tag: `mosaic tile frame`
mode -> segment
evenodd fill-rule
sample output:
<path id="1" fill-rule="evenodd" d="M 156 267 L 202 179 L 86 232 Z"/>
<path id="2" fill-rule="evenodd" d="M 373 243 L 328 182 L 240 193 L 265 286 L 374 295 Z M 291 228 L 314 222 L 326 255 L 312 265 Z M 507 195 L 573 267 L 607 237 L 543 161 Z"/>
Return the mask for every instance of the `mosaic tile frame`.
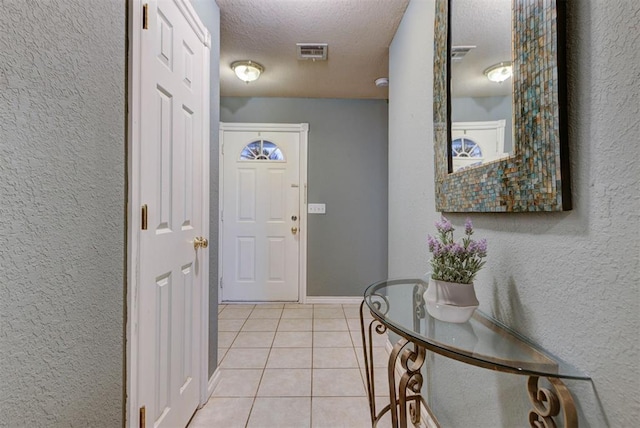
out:
<path id="1" fill-rule="evenodd" d="M 514 90 L 513 100 L 514 122 L 514 153 L 509 157 L 463 171 L 451 173 L 450 144 L 450 92 L 449 77 L 450 63 L 449 20 L 450 0 L 436 0 L 434 36 L 434 131 L 436 210 L 444 212 L 509 212 L 562 211 L 571 210 L 566 103 L 565 24 L 566 0 L 513 0 L 512 12 L 514 27 L 513 42 Z"/>

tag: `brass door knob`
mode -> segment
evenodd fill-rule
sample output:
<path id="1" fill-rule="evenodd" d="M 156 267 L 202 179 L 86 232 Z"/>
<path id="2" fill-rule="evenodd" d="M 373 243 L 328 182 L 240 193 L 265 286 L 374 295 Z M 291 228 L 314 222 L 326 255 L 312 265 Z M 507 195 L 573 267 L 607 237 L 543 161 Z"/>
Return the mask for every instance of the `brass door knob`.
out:
<path id="1" fill-rule="evenodd" d="M 294 226 L 294 227 L 291 228 L 292 235 L 293 233 L 294 235 L 298 232 L 298 228 Z"/>
<path id="2" fill-rule="evenodd" d="M 208 246 L 208 239 L 207 239 L 203 237 L 195 237 L 194 240 L 194 249 L 196 250 L 200 248 L 207 248 Z"/>

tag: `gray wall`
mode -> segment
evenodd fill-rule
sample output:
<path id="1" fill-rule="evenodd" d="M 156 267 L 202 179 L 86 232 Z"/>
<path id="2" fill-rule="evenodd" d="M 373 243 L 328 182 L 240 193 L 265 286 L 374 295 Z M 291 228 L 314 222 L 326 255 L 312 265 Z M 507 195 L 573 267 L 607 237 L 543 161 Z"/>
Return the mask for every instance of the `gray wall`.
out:
<path id="1" fill-rule="evenodd" d="M 246 122 L 309 123 L 308 186 L 308 203 L 326 203 L 327 214 L 323 215 L 308 214 L 308 256 L 307 295 L 312 296 L 361 296 L 366 285 L 387 277 L 387 104 L 385 100 L 258 98 L 221 98 L 221 121 L 226 122 Z"/>
<path id="2" fill-rule="evenodd" d="M 606 2 L 593 0 L 568 3 L 569 138 L 574 208 L 571 212 L 530 214 L 472 214 L 477 236 L 489 239 L 489 261 L 476 280 L 481 309 L 497 317 L 553 353 L 591 375 L 593 382 L 568 381 L 577 403 L 582 427 L 631 427 L 640 419 L 638 334 L 640 330 L 639 261 L 640 256 L 639 135 L 640 57 L 635 47 L 640 41 L 638 22 L 640 4 L 632 0 L 621 0 L 613 8 Z M 422 275 L 428 268 L 428 253 L 424 238 L 440 215 L 434 210 L 434 195 L 432 135 L 432 25 L 434 13 L 434 0 L 412 0 L 390 48 L 389 276 Z M 526 418 L 525 378 L 495 373 L 436 358 L 430 385 L 439 415 L 446 426 L 524 426 Z M 465 215 L 449 215 L 457 226 L 463 226 Z M 621 155 L 620 142 L 628 149 Z"/>
<path id="3" fill-rule="evenodd" d="M 124 393 L 125 209 L 126 192 L 125 127 L 126 82 L 125 1 L 102 1 L 58 0 L 37 1 L 4 0 L 0 8 L 0 178 L 0 427 L 69 426 L 117 427 L 123 424 Z"/>
<path id="4" fill-rule="evenodd" d="M 512 142 L 513 138 L 512 121 L 512 96 L 495 97 L 464 97 L 452 98 L 451 114 L 453 122 L 484 121 L 505 120 L 504 150 L 505 154 L 511 152 L 513 146 Z"/>
<path id="5" fill-rule="evenodd" d="M 220 93 L 219 77 L 220 71 L 219 63 L 220 43 L 220 9 L 213 0 L 190 0 L 199 17 L 211 34 L 210 81 L 210 208 L 209 255 L 209 330 L 208 377 L 212 376 L 217 366 L 218 317 L 217 313 L 218 303 L 218 245 L 218 172 Z"/>

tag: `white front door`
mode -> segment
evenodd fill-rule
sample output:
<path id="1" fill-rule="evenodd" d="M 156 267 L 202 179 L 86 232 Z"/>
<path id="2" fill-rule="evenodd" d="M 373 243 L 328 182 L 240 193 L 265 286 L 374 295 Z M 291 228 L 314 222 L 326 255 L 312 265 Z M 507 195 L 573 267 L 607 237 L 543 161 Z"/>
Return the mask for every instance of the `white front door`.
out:
<path id="1" fill-rule="evenodd" d="M 508 156 L 504 151 L 504 137 L 506 120 L 498 120 L 496 121 L 458 122 L 453 122 L 451 130 L 453 163 L 453 172 L 469 167 L 478 165 L 489 162 Z"/>
<path id="2" fill-rule="evenodd" d="M 222 237 L 222 301 L 299 301 L 300 237 L 307 232 L 302 230 L 300 199 L 304 184 L 300 179 L 301 127 L 288 131 L 276 131 L 258 127 L 247 130 L 242 130 L 242 124 L 221 124 L 221 140 L 223 144 L 222 166 L 223 170 Z"/>
<path id="3" fill-rule="evenodd" d="M 206 193 L 208 146 L 208 52 L 189 3 L 182 0 L 147 1 L 148 29 L 141 30 L 140 99 L 140 202 L 146 209 L 146 220 L 143 211 L 139 236 L 138 329 L 137 382 L 137 405 L 144 410 L 147 427 L 185 427 L 199 404 L 202 372 L 202 312 L 201 297 L 203 288 L 207 286 L 207 250 L 194 248 L 194 241 L 208 231 L 205 207 L 209 204 Z"/>

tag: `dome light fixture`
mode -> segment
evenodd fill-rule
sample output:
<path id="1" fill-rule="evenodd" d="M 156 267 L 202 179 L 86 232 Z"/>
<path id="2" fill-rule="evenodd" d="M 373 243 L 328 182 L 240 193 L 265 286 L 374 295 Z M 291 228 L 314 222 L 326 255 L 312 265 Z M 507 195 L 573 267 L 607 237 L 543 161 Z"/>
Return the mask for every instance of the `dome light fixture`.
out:
<path id="1" fill-rule="evenodd" d="M 512 62 L 501 62 L 486 69 L 484 73 L 491 82 L 501 83 L 508 79 L 512 76 Z"/>
<path id="2" fill-rule="evenodd" d="M 383 77 L 376 79 L 375 82 L 376 87 L 380 88 L 384 87 L 388 87 L 389 83 L 389 79 L 386 77 Z"/>
<path id="3" fill-rule="evenodd" d="M 237 77 L 241 80 L 247 83 L 257 80 L 262 72 L 264 72 L 264 67 L 258 63 L 250 60 L 243 60 L 239 61 L 236 61 L 231 64 L 231 67 L 234 71 Z"/>

